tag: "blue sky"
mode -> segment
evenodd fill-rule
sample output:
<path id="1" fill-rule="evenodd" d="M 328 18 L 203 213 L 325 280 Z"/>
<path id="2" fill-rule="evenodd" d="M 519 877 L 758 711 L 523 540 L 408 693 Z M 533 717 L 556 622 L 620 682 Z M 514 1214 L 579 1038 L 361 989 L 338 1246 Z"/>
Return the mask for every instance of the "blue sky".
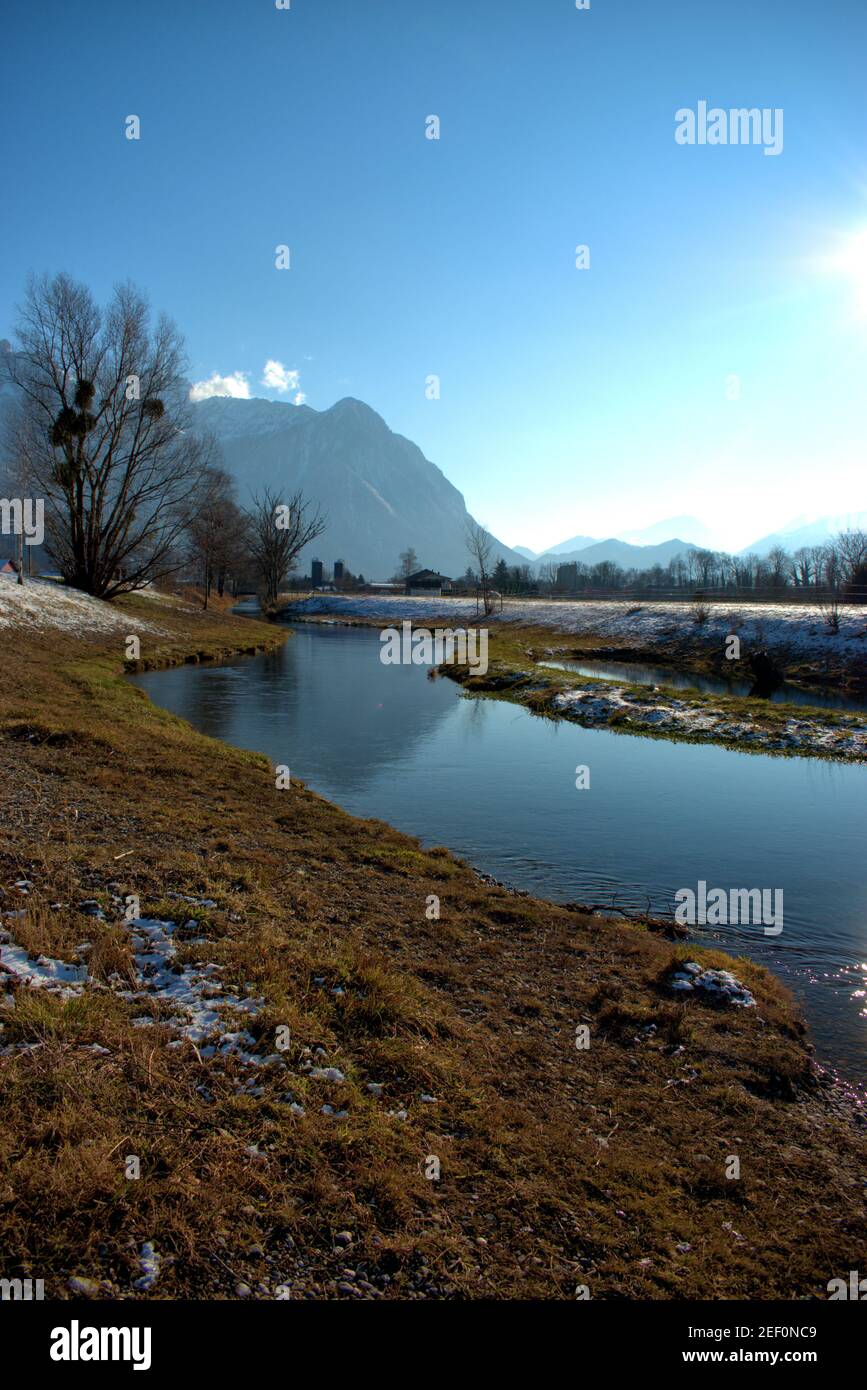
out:
<path id="1" fill-rule="evenodd" d="M 348 394 L 364 399 L 425 452 L 465 494 L 469 507 L 505 541 L 541 549 L 578 532 L 603 536 L 690 511 L 714 528 L 719 543 L 735 548 L 798 515 L 867 509 L 867 244 L 856 240 L 867 228 L 867 7 L 862 0 L 735 0 L 714 7 L 691 0 L 592 0 L 588 12 L 565 0 L 296 0 L 286 12 L 267 0 L 152 0 L 147 6 L 46 0 L 6 12 L 0 88 L 4 198 L 0 268 L 0 336 L 9 335 L 28 270 L 67 270 L 104 298 L 118 279 L 133 278 L 185 331 L 193 380 L 243 373 L 251 394 L 293 400 L 298 389 L 319 410 Z M 783 108 L 784 149 L 776 158 L 753 146 L 677 145 L 674 111 L 705 99 L 713 106 Z M 269 359 L 300 375 L 285 394 L 259 385 Z M 274 269 L 274 247 L 291 247 L 291 270 Z M 127 115 L 141 117 L 141 141 L 124 138 Z M 427 115 L 441 117 L 441 140 L 424 139 Z M 590 270 L 575 269 L 576 244 L 590 245 Z M 441 377 L 441 399 L 425 398 L 428 375 Z"/>

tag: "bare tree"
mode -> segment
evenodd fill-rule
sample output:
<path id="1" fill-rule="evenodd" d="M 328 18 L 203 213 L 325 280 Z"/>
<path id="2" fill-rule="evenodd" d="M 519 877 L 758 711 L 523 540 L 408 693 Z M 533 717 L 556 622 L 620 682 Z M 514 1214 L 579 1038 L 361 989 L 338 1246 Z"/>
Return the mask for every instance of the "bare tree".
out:
<path id="1" fill-rule="evenodd" d="M 491 595 L 491 561 L 493 545 L 491 537 L 484 527 L 470 517 L 466 524 L 465 536 L 467 549 L 479 577 L 485 615 L 490 614 L 493 606 Z"/>
<path id="2" fill-rule="evenodd" d="M 182 563 L 179 547 L 188 502 L 208 461 L 209 443 L 191 432 L 182 338 L 172 321 L 162 315 L 152 331 L 147 300 L 130 284 L 117 286 L 105 311 L 100 310 L 87 287 L 61 274 L 31 279 L 16 328 L 21 350 L 10 362 L 10 376 L 23 394 L 11 426 L 10 448 L 37 484 L 45 500 L 47 547 L 68 583 L 102 598 L 142 587 Z"/>
<path id="3" fill-rule="evenodd" d="M 538 581 L 541 587 L 549 592 L 553 592 L 557 584 L 558 567 L 555 561 L 547 561 L 539 566 L 538 577 Z"/>
<path id="4" fill-rule="evenodd" d="M 863 564 L 867 559 L 867 531 L 850 529 L 840 532 L 835 538 L 837 547 L 846 564 L 853 567 Z"/>
<path id="5" fill-rule="evenodd" d="M 832 592 L 836 594 L 841 584 L 843 577 L 843 566 L 839 549 L 834 541 L 828 541 L 822 548 L 822 571 L 826 585 Z"/>
<path id="6" fill-rule="evenodd" d="M 845 596 L 848 602 L 863 602 L 867 593 L 867 531 L 850 529 L 837 535 L 835 539 L 836 552 L 840 562 L 845 589 Z"/>
<path id="7" fill-rule="evenodd" d="M 398 569 L 395 577 L 400 580 L 404 580 L 417 571 L 419 562 L 416 552 L 412 547 L 408 547 L 405 551 L 400 553 Z"/>
<path id="8" fill-rule="evenodd" d="M 814 559 L 814 547 L 800 547 L 794 554 L 790 568 L 790 572 L 797 587 L 808 588 L 815 578 Z"/>
<path id="9" fill-rule="evenodd" d="M 774 546 L 768 551 L 765 561 L 770 582 L 773 588 L 785 588 L 787 574 L 790 568 L 790 559 L 785 549 L 779 546 Z"/>
<path id="10" fill-rule="evenodd" d="M 313 512 L 300 491 L 296 491 L 286 503 L 282 502 L 276 494 L 266 489 L 262 495 L 254 497 L 253 506 L 249 513 L 251 559 L 262 590 L 264 607 L 273 607 L 284 582 L 295 566 L 299 552 L 325 530 L 326 522 L 318 507 Z"/>
<path id="11" fill-rule="evenodd" d="M 248 514 L 232 498 L 226 503 L 224 525 L 215 554 L 215 570 L 214 579 L 218 594 L 222 599 L 227 583 L 230 583 L 233 594 L 237 594 L 239 584 L 249 566 L 250 544 L 250 526 Z"/>
<path id="12" fill-rule="evenodd" d="M 203 592 L 203 607 L 207 609 L 213 584 L 218 582 L 220 594 L 242 516 L 234 498 L 234 481 L 223 468 L 211 467 L 205 470 L 187 514 L 188 553 L 200 576 Z"/>
<path id="13" fill-rule="evenodd" d="M 758 557 L 751 552 L 743 556 L 734 557 L 735 575 L 735 582 L 739 587 L 756 588 L 759 563 Z"/>
<path id="14" fill-rule="evenodd" d="M 825 569 L 825 563 L 826 557 L 825 546 L 820 544 L 808 547 L 809 561 L 812 567 L 814 586 L 818 588 L 822 581 Z"/>
<path id="15" fill-rule="evenodd" d="M 716 560 L 715 553 L 709 550 L 696 548 L 693 553 L 693 559 L 699 584 L 704 588 L 709 587 Z"/>

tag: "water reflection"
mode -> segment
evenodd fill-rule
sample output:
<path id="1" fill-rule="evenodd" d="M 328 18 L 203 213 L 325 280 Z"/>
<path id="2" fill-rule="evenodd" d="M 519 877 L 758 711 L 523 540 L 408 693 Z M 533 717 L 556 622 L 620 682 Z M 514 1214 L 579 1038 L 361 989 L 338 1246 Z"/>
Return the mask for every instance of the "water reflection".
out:
<path id="1" fill-rule="evenodd" d="M 317 788 L 334 794 L 363 788 L 392 764 L 403 761 L 432 735 L 434 727 L 454 706 L 454 692 L 449 682 L 428 680 L 420 667 L 382 667 L 370 631 L 298 625 L 292 638 L 279 648 L 255 658 L 241 658 L 220 666 L 183 667 L 133 678 L 158 701 L 208 735 L 254 751 L 263 751 L 305 780 L 314 748 Z"/>

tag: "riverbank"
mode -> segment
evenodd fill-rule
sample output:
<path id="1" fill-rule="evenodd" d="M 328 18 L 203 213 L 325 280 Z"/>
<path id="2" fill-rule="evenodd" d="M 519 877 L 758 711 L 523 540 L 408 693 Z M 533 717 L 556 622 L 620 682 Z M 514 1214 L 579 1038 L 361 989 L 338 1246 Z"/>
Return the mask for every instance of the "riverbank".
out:
<path id="1" fill-rule="evenodd" d="M 4 794 L 2 869 L 5 984 L 0 1132 L 0 1274 L 44 1277 L 48 1296 L 270 1298 L 283 1286 L 295 1297 L 572 1297 L 581 1285 L 594 1297 L 825 1297 L 827 1281 L 857 1267 L 863 1231 L 864 1140 L 813 1068 L 802 1025 L 786 991 L 762 968 L 487 884 L 445 850 L 428 850 L 379 822 L 355 820 L 295 782 L 279 790 L 268 760 L 209 739 L 154 706 L 122 678 L 131 634 L 141 637 L 140 668 L 258 649 L 285 640 L 283 629 L 140 596 L 112 606 L 85 604 L 72 627 L 38 620 L 0 629 L 15 681 L 0 694 L 0 773 Z M 723 1008 L 670 989 L 679 965 L 689 960 L 734 971 L 755 998 L 755 1008 Z M 141 915 L 123 921 L 133 895 Z"/>

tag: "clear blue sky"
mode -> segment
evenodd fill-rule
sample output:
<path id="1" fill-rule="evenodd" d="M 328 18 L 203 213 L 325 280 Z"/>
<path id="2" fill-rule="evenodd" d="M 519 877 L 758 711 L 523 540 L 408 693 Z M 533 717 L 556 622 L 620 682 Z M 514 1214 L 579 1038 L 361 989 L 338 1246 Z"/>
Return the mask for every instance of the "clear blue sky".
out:
<path id="1" fill-rule="evenodd" d="M 577 532 L 604 535 L 691 511 L 717 529 L 719 544 L 740 545 L 798 514 L 867 508 L 867 316 L 856 311 L 867 292 L 867 245 L 852 239 L 867 228 L 867 5 L 864 0 L 594 1 L 586 12 L 569 0 L 293 0 L 288 12 L 265 0 L 152 0 L 142 7 L 108 0 L 48 0 L 6 9 L 0 90 L 3 174 L 0 336 L 8 335 L 28 270 L 67 270 L 105 297 L 116 280 L 132 277 L 185 331 L 194 381 L 244 372 L 251 394 L 291 399 L 259 385 L 267 359 L 298 373 L 308 404 L 323 409 L 345 394 L 362 398 L 425 450 L 503 540 L 543 548 Z M 704 98 L 712 105 L 784 108 L 784 152 L 768 158 L 759 147 L 678 146 L 673 113 Z M 274 270 L 276 244 L 291 246 L 292 270 Z M 575 244 L 590 244 L 590 270 L 575 269 Z M 141 141 L 124 138 L 126 115 L 141 117 Z M 424 398 L 428 373 L 441 376 L 441 400 Z M 441 117 L 441 140 L 424 139 L 427 115 Z M 740 400 L 726 399 L 728 375 L 740 377 Z"/>

